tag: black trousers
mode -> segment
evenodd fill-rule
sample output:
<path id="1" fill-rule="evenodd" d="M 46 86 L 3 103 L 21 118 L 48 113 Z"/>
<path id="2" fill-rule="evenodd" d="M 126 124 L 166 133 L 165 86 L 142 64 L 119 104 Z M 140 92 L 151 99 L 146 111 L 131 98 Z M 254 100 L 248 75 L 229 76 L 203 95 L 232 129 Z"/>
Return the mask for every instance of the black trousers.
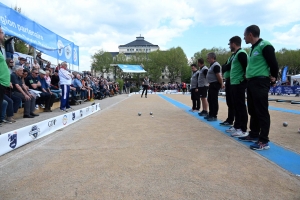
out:
<path id="1" fill-rule="evenodd" d="M 4 86 L 0 84 L 0 113 L 2 116 L 2 105 L 4 97 L 5 91 L 5 87 Z"/>
<path id="2" fill-rule="evenodd" d="M 14 92 L 13 95 L 17 97 L 21 98 L 24 103 L 24 115 L 30 115 L 31 112 L 32 114 L 35 110 L 35 106 L 36 100 L 35 98 L 31 98 L 30 100 L 26 100 L 24 95 L 22 93 L 18 92 Z"/>
<path id="3" fill-rule="evenodd" d="M 226 102 L 228 109 L 228 115 L 226 121 L 230 123 L 233 123 L 235 119 L 234 120 L 235 112 L 234 103 L 232 93 L 232 87 L 230 83 L 230 79 L 226 79 L 225 86 L 226 98 Z"/>
<path id="4" fill-rule="evenodd" d="M 201 107 L 200 100 L 199 89 L 198 88 L 195 88 L 191 89 L 191 98 L 193 106 L 192 107 L 193 110 L 200 110 L 200 105 Z M 195 89 L 198 89 L 197 93 L 195 90 Z"/>
<path id="5" fill-rule="evenodd" d="M 145 96 L 147 96 L 148 85 L 143 85 L 142 97 L 144 93 L 145 91 Z"/>
<path id="6" fill-rule="evenodd" d="M 40 94 L 40 98 L 39 96 L 40 101 L 45 103 L 45 109 L 50 109 L 52 107 L 55 100 L 55 96 L 53 93 L 51 96 L 51 94 L 47 92 L 43 92 L 41 93 Z"/>
<path id="7" fill-rule="evenodd" d="M 236 129 L 240 129 L 244 132 L 246 132 L 247 131 L 248 115 L 245 100 L 245 92 L 247 86 L 247 82 L 246 80 L 241 83 L 236 85 L 231 85 L 231 94 L 235 108 L 235 119 L 234 128 Z"/>
<path id="8" fill-rule="evenodd" d="M 208 95 L 209 113 L 209 117 L 213 117 L 217 118 L 218 111 L 219 109 L 218 98 L 218 94 L 221 87 L 221 84 L 218 82 L 212 82 L 214 83 L 210 83 L 208 91 Z"/>
<path id="9" fill-rule="evenodd" d="M 268 94 L 270 86 L 270 82 L 269 78 L 254 78 L 250 80 L 248 80 L 247 89 L 247 96 L 248 110 L 250 117 L 250 130 L 249 135 L 252 137 L 259 137 L 259 141 L 262 142 L 268 142 L 269 140 L 269 136 L 268 138 L 270 127 L 270 117 L 268 109 Z"/>

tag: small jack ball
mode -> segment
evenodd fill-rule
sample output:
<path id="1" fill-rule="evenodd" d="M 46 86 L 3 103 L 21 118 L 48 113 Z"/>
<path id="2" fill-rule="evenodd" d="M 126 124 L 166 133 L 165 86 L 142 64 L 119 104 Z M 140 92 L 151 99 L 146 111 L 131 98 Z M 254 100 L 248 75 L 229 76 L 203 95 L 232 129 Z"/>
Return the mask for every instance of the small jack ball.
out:
<path id="1" fill-rule="evenodd" d="M 288 125 L 287 121 L 286 123 L 285 121 L 283 124 L 284 127 L 287 127 Z"/>
<path id="2" fill-rule="evenodd" d="M 138 116 L 141 116 L 142 113 L 140 112 L 139 111 Z"/>

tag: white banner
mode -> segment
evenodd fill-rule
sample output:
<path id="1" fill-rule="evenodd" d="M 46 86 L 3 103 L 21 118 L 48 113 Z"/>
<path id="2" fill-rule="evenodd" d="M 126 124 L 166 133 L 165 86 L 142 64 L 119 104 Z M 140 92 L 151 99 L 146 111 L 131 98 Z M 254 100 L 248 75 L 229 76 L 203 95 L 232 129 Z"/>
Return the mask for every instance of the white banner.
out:
<path id="1" fill-rule="evenodd" d="M 67 126 L 71 124 L 92 114 L 101 110 L 99 102 L 98 104 L 93 105 L 77 110 L 71 112 L 67 112 L 63 114 L 37 123 L 0 135 L 0 156 L 17 148 L 28 143 L 41 138 L 54 132 Z"/>

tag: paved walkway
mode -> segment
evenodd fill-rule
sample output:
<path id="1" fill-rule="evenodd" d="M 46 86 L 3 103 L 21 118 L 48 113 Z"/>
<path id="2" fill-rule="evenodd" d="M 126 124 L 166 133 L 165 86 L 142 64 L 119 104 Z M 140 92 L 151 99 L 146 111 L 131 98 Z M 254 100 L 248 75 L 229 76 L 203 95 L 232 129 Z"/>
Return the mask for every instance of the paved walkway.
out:
<path id="1" fill-rule="evenodd" d="M 300 180 L 296 177 L 227 136 L 216 130 L 206 123 L 202 122 L 156 95 L 148 95 L 148 99 L 142 98 L 137 94 L 129 98 L 119 99 L 114 106 L 109 107 L 61 130 L 0 157 L 0 199 L 128 199 L 272 199 L 300 199 Z M 137 116 L 138 112 L 142 112 L 142 116 Z M 149 115 L 150 111 L 154 113 L 153 117 Z"/>

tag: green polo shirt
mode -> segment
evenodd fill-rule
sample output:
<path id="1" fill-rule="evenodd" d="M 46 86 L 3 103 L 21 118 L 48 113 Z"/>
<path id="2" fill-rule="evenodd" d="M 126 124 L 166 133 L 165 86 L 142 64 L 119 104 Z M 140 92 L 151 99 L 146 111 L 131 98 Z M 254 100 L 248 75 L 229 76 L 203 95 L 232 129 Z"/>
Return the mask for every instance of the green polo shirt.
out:
<path id="1" fill-rule="evenodd" d="M 0 52 L 0 83 L 2 86 L 9 87 L 10 85 L 10 72 L 7 65 L 5 60 L 2 54 Z"/>
<path id="2" fill-rule="evenodd" d="M 229 71 L 224 72 L 223 77 L 224 75 L 225 80 L 226 79 L 230 78 L 230 71 L 232 70 L 227 70 Z M 234 58 L 234 54 L 232 54 L 228 59 L 226 63 L 226 64 L 230 63 L 233 58 Z"/>
<path id="3" fill-rule="evenodd" d="M 270 69 L 263 55 L 263 48 L 269 45 L 273 46 L 272 45 L 271 43 L 265 40 L 262 40 L 261 42 L 252 49 L 251 48 L 248 66 L 246 70 L 246 78 L 250 78 L 262 76 L 269 77 L 270 73 Z"/>
<path id="4" fill-rule="evenodd" d="M 240 49 L 235 55 L 232 61 L 230 75 L 230 81 L 231 85 L 241 84 L 240 83 L 245 80 L 244 75 L 245 75 L 244 70 L 241 64 L 238 59 L 238 55 L 241 53 L 245 53 L 247 56 L 248 61 L 249 59 L 249 58 L 246 51 L 242 49 Z"/>

